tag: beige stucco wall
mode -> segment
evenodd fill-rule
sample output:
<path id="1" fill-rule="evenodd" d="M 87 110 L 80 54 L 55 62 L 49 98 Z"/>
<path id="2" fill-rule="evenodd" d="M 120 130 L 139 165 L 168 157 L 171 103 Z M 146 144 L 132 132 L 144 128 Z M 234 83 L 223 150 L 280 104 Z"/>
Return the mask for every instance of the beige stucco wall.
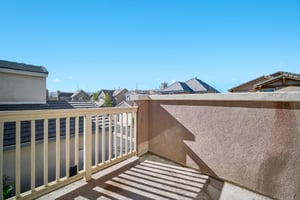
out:
<path id="1" fill-rule="evenodd" d="M 189 101 L 187 96 L 180 99 L 164 97 L 159 97 L 142 101 L 139 105 L 139 138 L 148 138 L 148 147 L 149 151 L 177 162 L 198 169 L 211 175 L 237 184 L 254 191 L 279 199 L 300 199 L 300 99 L 291 101 L 284 101 L 284 94 L 279 94 L 277 98 L 264 96 L 265 100 L 257 100 L 255 93 L 243 100 L 243 96 L 233 99 L 229 95 L 224 98 L 217 95 L 215 100 L 208 98 L 193 98 Z M 147 126 L 143 128 L 143 121 L 149 120 Z M 139 148 L 144 147 L 140 140 Z"/>
<path id="2" fill-rule="evenodd" d="M 28 74 L 19 74 L 3 72 L 0 72 L 0 104 L 7 104 L 40 103 L 46 103 L 46 75 L 40 76 L 35 76 Z"/>

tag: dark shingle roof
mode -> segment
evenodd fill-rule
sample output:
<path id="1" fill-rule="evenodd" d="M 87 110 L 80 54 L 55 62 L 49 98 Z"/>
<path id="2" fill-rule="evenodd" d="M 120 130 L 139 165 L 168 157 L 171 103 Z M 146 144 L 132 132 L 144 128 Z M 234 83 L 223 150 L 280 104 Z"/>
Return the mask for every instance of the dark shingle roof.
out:
<path id="1" fill-rule="evenodd" d="M 0 60 L 0 68 L 4 68 L 9 69 L 23 71 L 32 72 L 48 74 L 48 71 L 42 66 L 38 66 L 21 63 L 13 62 L 8 61 Z"/>
<path id="2" fill-rule="evenodd" d="M 30 110 L 40 110 L 59 109 L 66 109 L 85 108 L 97 108 L 97 105 L 92 102 L 78 102 L 58 101 L 47 101 L 47 103 L 45 104 L 7 104 L 1 105 L 0 103 L 0 111 L 11 111 Z"/>
<path id="3" fill-rule="evenodd" d="M 197 93 L 201 93 L 212 92 L 219 93 L 219 91 L 218 91 L 214 88 L 203 81 L 199 79 L 195 78 L 193 78 L 191 79 L 187 81 L 186 80 L 186 85 L 192 89 L 193 91 L 193 92 Z"/>
<path id="4" fill-rule="evenodd" d="M 176 92 L 187 92 L 191 93 L 193 92 L 191 88 L 190 87 L 186 85 L 186 83 L 178 81 L 175 82 L 168 87 L 162 90 L 163 93 Z"/>

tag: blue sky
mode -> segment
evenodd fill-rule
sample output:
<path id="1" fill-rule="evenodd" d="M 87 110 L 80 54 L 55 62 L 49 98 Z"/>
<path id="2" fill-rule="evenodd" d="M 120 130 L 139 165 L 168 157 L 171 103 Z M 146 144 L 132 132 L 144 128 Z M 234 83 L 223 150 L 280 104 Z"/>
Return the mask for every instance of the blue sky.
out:
<path id="1" fill-rule="evenodd" d="M 197 77 L 225 93 L 230 88 L 259 76 L 279 71 L 285 71 L 300 73 L 300 0 L 140 0 L 105 0 L 69 1 L 63 0 L 35 1 L 29 0 L 25 1 L 3 0 L 0 4 L 1 9 L 0 16 L 0 59 L 45 66 L 49 72 L 47 80 L 47 88 L 51 91 L 59 90 L 64 91 L 74 91 L 78 89 L 83 89 L 93 92 L 103 88 L 110 89 L 124 88 L 133 89 L 157 89 L 162 81 L 170 83 L 177 80 L 182 81 Z"/>

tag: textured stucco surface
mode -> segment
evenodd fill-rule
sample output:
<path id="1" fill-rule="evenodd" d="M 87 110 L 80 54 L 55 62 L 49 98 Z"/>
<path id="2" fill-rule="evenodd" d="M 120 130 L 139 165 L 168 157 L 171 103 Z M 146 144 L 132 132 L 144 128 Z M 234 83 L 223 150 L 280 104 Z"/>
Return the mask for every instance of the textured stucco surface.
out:
<path id="1" fill-rule="evenodd" d="M 149 114 L 149 106 L 148 101 L 138 101 L 137 103 L 139 107 L 138 108 L 138 113 L 137 120 L 138 118 L 137 127 L 137 132 L 140 133 L 144 133 L 142 134 L 138 134 L 137 141 L 137 147 L 138 155 L 142 155 L 148 152 L 149 150 L 149 132 L 148 134 L 149 126 L 149 122 L 148 118 Z"/>
<path id="2" fill-rule="evenodd" d="M 19 104 L 34 103 L 41 104 L 46 103 L 46 77 L 35 76 L 15 74 L 9 73 L 4 73 L 0 72 L 0 90 L 1 94 L 0 99 L 0 104 Z"/>
<path id="3" fill-rule="evenodd" d="M 198 169 L 212 175 L 229 181 L 274 198 L 283 199 L 300 199 L 300 102 L 244 101 L 232 101 L 176 100 L 155 100 L 143 101 L 144 105 L 139 105 L 139 127 L 144 119 L 148 119 L 147 129 L 139 129 L 139 135 L 145 135 L 139 137 L 148 137 L 149 143 L 149 151 L 177 162 Z M 149 113 L 140 115 L 140 111 L 148 109 Z"/>

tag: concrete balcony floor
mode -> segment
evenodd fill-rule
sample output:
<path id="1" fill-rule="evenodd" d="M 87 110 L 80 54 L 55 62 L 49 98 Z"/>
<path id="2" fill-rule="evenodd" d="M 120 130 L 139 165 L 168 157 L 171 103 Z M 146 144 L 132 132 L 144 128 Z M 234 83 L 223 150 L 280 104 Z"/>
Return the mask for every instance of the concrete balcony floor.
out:
<path id="1" fill-rule="evenodd" d="M 180 166 L 167 160 L 151 154 L 147 154 L 141 157 L 134 157 L 117 164 L 92 175 L 92 180 L 87 183 L 83 179 L 72 184 L 39 198 L 40 200 L 49 199 L 62 199 L 89 200 L 95 199 L 99 200 L 116 199 L 180 199 L 195 199 L 204 200 L 217 199 L 220 192 L 217 188 L 222 188 L 223 183 L 219 181 L 192 169 Z"/>

